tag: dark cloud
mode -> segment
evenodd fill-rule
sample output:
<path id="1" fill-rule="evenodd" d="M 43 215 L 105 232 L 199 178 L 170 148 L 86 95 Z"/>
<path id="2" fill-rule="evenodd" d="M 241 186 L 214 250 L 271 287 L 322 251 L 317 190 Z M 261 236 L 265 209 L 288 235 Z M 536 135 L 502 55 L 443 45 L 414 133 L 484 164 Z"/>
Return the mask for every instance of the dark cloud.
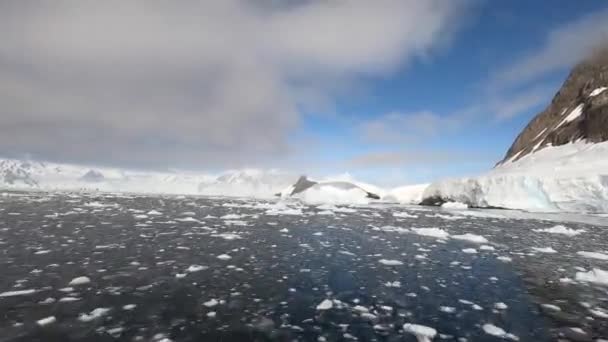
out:
<path id="1" fill-rule="evenodd" d="M 317 104 L 331 104 L 333 94 L 360 77 L 387 73 L 434 48 L 440 36 L 448 32 L 463 7 L 462 1 L 366 0 L 338 1 L 256 1 L 234 0 L 212 1 L 59 1 L 50 2 L 8 1 L 0 3 L 0 153 L 16 155 L 26 153 L 45 159 L 152 167 L 178 166 L 195 168 L 235 166 L 279 158 L 290 151 L 289 136 L 301 121 L 298 108 Z"/>

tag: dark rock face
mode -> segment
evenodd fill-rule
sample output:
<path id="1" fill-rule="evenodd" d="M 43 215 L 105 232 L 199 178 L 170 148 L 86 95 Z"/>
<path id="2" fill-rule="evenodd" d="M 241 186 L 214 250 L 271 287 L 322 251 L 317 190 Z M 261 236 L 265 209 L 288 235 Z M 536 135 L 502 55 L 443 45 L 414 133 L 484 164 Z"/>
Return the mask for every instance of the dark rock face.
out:
<path id="1" fill-rule="evenodd" d="M 558 146 L 582 139 L 592 142 L 602 142 L 608 140 L 608 89 L 601 91 L 603 87 L 608 87 L 608 46 L 598 50 L 590 57 L 576 66 L 570 74 L 547 108 L 536 116 L 519 135 L 508 151 L 505 157 L 498 165 L 510 160 L 514 161 L 528 154 L 548 146 Z M 579 116 L 575 115 L 579 110 L 581 114 Z"/>
<path id="2" fill-rule="evenodd" d="M 294 187 L 291 193 L 289 194 L 292 196 L 294 195 L 302 192 L 318 183 L 310 180 L 305 176 L 301 176 L 294 185 Z"/>

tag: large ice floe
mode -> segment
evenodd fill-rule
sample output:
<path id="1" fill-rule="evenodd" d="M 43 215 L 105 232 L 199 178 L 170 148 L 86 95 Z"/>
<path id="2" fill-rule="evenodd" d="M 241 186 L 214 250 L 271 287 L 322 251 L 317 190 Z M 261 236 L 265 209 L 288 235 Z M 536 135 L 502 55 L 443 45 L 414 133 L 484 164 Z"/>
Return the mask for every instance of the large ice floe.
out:
<path id="1" fill-rule="evenodd" d="M 591 213 L 608 212 L 608 142 L 593 144 L 581 141 L 555 147 L 549 147 L 525 156 L 514 162 L 508 161 L 489 172 L 478 177 L 443 180 L 433 183 L 424 190 L 423 198 L 426 203 L 461 202 L 473 207 L 495 207 L 542 212 L 584 212 Z"/>

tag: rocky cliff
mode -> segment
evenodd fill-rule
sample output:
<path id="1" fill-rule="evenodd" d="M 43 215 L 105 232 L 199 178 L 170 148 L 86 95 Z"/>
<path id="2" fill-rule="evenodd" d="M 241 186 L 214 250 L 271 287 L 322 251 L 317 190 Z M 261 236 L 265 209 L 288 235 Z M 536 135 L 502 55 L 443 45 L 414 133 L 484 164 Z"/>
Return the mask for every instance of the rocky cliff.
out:
<path id="1" fill-rule="evenodd" d="M 602 142 L 608 140 L 608 46 L 598 50 L 592 56 L 575 66 L 570 74 L 547 108 L 535 117 L 518 136 L 502 161 L 498 165 L 517 160 L 526 155 L 548 146 L 558 146 L 583 139 L 592 142 Z"/>

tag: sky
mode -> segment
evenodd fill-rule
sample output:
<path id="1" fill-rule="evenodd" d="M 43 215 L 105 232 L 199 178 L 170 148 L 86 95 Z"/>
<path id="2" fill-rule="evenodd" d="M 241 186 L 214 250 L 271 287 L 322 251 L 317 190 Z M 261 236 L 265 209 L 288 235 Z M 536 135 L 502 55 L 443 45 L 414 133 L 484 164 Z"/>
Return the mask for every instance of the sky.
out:
<path id="1" fill-rule="evenodd" d="M 380 185 L 414 184 L 441 178 L 478 174 L 493 167 L 503 156 L 524 125 L 548 104 L 575 63 L 608 38 L 608 3 L 603 0 L 501 1 L 479 0 L 304 0 L 102 1 L 68 1 L 40 2 L 26 0 L 0 2 L 0 156 L 137 169 L 213 172 L 244 167 L 275 168 L 316 175 L 348 173 L 357 178 Z"/>

